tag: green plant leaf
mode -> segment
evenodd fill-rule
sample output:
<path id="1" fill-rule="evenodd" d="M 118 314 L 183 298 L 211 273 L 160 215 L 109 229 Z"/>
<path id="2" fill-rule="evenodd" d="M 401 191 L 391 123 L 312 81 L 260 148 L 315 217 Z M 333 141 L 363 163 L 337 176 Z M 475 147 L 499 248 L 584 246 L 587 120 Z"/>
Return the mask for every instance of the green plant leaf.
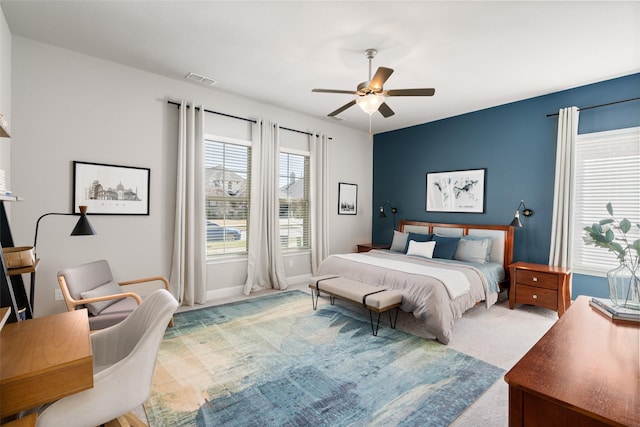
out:
<path id="1" fill-rule="evenodd" d="M 613 216 L 613 210 L 611 202 L 609 202 L 608 204 L 607 202 L 606 208 L 609 214 L 609 215 Z"/>
<path id="2" fill-rule="evenodd" d="M 602 228 L 599 223 L 594 223 L 591 228 L 592 228 L 592 232 L 597 233 L 602 233 Z"/>
<path id="3" fill-rule="evenodd" d="M 635 250 L 639 257 L 640 255 L 640 239 L 636 240 L 630 245 L 634 250 Z"/>
<path id="4" fill-rule="evenodd" d="M 608 229 L 605 234 L 605 238 L 607 242 L 614 242 L 615 238 L 615 236 L 614 232 L 610 229 Z"/>
<path id="5" fill-rule="evenodd" d="M 619 226 L 620 226 L 620 230 L 624 233 L 628 233 L 631 228 L 632 224 L 631 223 L 628 219 L 624 218 L 625 219 L 621 220 Z"/>
<path id="6" fill-rule="evenodd" d="M 625 252 L 623 248 L 619 243 L 615 242 L 611 242 L 609 246 L 609 249 L 612 251 L 617 253 L 622 260 L 624 257 Z"/>
<path id="7" fill-rule="evenodd" d="M 591 236 L 594 240 L 596 242 L 605 243 L 609 243 L 609 242 L 602 234 L 592 233 Z"/>
<path id="8" fill-rule="evenodd" d="M 599 221 L 599 224 L 602 225 L 610 224 L 614 222 L 614 219 L 610 218 L 608 219 L 604 219 Z"/>

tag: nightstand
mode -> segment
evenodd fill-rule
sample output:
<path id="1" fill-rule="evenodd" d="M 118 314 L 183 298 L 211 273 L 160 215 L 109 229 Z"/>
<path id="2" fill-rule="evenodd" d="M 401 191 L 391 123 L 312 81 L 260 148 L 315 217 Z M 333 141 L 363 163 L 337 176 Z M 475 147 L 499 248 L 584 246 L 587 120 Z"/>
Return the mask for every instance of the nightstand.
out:
<path id="1" fill-rule="evenodd" d="M 367 252 L 373 249 L 389 249 L 391 246 L 388 244 L 364 243 L 366 244 L 357 244 L 357 252 L 361 253 L 362 252 Z"/>
<path id="2" fill-rule="evenodd" d="M 571 304 L 571 268 L 559 267 L 523 262 L 516 262 L 508 266 L 510 270 L 511 286 L 509 294 L 509 306 L 512 310 L 516 304 L 528 304 L 547 308 L 558 312 L 560 318 Z"/>

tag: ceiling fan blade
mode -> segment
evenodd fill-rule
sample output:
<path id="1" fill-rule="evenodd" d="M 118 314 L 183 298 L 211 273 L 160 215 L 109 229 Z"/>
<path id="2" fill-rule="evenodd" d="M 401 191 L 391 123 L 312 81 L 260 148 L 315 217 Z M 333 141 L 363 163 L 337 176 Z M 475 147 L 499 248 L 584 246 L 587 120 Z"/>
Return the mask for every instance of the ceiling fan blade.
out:
<path id="1" fill-rule="evenodd" d="M 344 111 L 345 110 L 356 104 L 356 100 L 353 100 L 348 103 L 344 105 L 336 110 L 332 112 L 327 115 L 328 117 L 332 117 L 337 115 Z"/>
<path id="2" fill-rule="evenodd" d="M 358 92 L 354 91 L 343 90 L 323 89 L 312 89 L 312 92 L 323 93 L 329 93 L 348 94 L 355 94 Z"/>
<path id="3" fill-rule="evenodd" d="M 386 103 L 382 103 L 379 107 L 378 110 L 385 118 L 389 117 L 395 114 L 395 113 Z"/>
<path id="4" fill-rule="evenodd" d="M 369 88 L 375 91 L 378 91 L 382 90 L 383 86 L 386 81 L 395 70 L 389 68 L 383 67 L 379 67 L 370 82 Z"/>
<path id="5" fill-rule="evenodd" d="M 389 90 L 385 91 L 385 96 L 432 96 L 436 93 L 434 88 L 422 88 L 420 89 L 403 89 Z"/>

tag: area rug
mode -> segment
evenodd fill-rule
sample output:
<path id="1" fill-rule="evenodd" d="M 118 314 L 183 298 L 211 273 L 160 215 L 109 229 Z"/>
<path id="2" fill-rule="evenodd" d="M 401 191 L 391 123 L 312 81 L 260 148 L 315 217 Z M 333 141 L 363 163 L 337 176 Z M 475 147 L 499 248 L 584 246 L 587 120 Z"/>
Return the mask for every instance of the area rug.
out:
<path id="1" fill-rule="evenodd" d="M 168 328 L 158 356 L 151 395 L 145 405 L 150 427 L 175 426 L 363 426 L 377 425 L 447 426 L 505 373 L 502 369 L 451 349 L 439 343 L 415 336 L 382 324 L 377 337 L 372 336 L 369 318 L 341 306 L 333 306 L 321 297 L 317 311 L 313 310 L 310 294 L 295 290 L 224 305 L 175 314 L 175 327 Z"/>

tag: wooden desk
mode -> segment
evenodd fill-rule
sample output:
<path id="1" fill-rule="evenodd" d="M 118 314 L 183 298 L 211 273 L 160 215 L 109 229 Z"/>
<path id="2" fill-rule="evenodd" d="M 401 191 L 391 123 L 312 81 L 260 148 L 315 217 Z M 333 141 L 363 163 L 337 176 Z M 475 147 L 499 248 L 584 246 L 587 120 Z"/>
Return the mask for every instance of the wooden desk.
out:
<path id="1" fill-rule="evenodd" d="M 0 418 L 32 408 L 93 387 L 93 362 L 87 311 L 83 309 L 5 325 L 0 332 Z"/>
<path id="2" fill-rule="evenodd" d="M 580 296 L 557 322 L 505 376 L 505 380 L 509 385 L 509 426 L 602 426 L 606 425 L 621 426 L 640 426 L 640 326 L 616 323 L 594 311 L 589 305 L 589 297 Z"/>

